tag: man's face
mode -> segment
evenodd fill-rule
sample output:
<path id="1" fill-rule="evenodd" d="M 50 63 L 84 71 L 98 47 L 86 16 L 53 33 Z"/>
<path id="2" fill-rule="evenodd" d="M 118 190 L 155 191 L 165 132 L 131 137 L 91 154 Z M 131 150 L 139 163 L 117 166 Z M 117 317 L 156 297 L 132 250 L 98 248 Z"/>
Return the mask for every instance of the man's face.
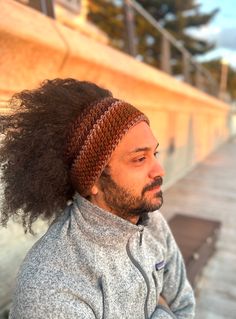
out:
<path id="1" fill-rule="evenodd" d="M 141 122 L 130 129 L 120 142 L 113 153 L 107 167 L 102 174 L 98 182 L 98 188 L 99 190 L 96 202 L 97 205 L 110 211 L 123 218 L 136 222 L 143 213 L 153 211 L 160 208 L 163 202 L 161 189 L 162 179 L 164 172 L 156 157 L 158 144 L 150 128 L 145 122 Z"/>

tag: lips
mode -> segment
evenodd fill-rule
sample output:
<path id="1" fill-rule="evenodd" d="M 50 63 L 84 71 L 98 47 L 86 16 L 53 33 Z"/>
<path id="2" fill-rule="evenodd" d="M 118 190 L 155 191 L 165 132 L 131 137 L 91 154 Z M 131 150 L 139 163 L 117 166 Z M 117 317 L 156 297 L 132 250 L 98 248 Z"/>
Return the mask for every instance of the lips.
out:
<path id="1" fill-rule="evenodd" d="M 156 192 L 161 191 L 161 188 L 160 188 L 163 182 L 163 181 L 162 177 L 159 176 L 152 184 L 145 187 L 144 188 L 142 192 L 142 196 L 143 194 L 144 196 L 145 192 L 152 191 Z"/>
<path id="2" fill-rule="evenodd" d="M 149 191 L 153 191 L 158 192 L 156 191 L 161 191 L 161 187 L 159 185 L 155 187 L 149 190 Z"/>

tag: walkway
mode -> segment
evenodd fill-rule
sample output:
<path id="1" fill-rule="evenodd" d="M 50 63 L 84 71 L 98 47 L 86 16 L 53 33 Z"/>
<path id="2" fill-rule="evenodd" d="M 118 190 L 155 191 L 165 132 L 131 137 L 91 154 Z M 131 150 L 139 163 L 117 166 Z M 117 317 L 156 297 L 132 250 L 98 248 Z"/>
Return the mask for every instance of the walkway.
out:
<path id="1" fill-rule="evenodd" d="M 236 319 L 236 139 L 234 139 L 224 145 L 202 162 L 191 172 L 164 193 L 164 204 L 162 208 L 162 212 L 168 220 L 172 215 L 178 212 L 189 215 L 221 220 L 222 226 L 216 252 L 205 267 L 197 286 L 197 304 L 196 319 Z"/>

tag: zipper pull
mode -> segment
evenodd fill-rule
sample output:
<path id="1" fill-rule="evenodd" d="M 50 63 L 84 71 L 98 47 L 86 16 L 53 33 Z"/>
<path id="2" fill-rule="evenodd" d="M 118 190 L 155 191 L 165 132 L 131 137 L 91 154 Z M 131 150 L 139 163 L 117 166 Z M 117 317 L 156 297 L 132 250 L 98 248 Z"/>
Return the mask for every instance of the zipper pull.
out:
<path id="1" fill-rule="evenodd" d="M 138 225 L 139 235 L 139 246 L 142 246 L 142 242 L 143 236 L 144 226 L 142 225 Z"/>

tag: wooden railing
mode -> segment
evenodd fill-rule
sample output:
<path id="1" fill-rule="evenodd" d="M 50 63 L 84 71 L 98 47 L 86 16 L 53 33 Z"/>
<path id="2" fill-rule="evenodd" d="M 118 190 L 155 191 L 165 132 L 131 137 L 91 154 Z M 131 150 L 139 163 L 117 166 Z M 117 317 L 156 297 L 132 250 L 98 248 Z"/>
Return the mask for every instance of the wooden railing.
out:
<path id="1" fill-rule="evenodd" d="M 173 47 L 178 50 L 181 56 L 182 61 L 182 70 L 181 74 L 184 81 L 190 84 L 207 93 L 218 97 L 219 91 L 219 85 L 208 70 L 194 60 L 193 56 L 189 53 L 182 43 L 176 39 L 173 35 L 163 28 L 158 21 L 157 21 L 139 4 L 133 0 L 124 0 L 124 8 L 126 25 L 127 43 L 128 52 L 135 57 L 137 53 L 135 37 L 134 15 L 137 14 L 141 15 L 152 27 L 160 33 L 161 37 L 161 46 L 160 67 L 163 71 L 167 73 L 172 74 L 172 67 L 171 62 L 172 58 L 171 49 Z"/>
<path id="2" fill-rule="evenodd" d="M 155 30 L 161 35 L 161 50 L 160 57 L 156 57 L 160 69 L 169 74 L 177 77 L 189 84 L 213 96 L 219 97 L 219 86 L 217 82 L 213 77 L 209 71 L 196 61 L 180 41 L 177 40 L 172 34 L 162 27 L 160 23 L 156 20 L 139 4 L 134 0 L 123 0 L 124 12 L 124 17 L 126 32 L 126 51 L 135 58 L 139 58 L 139 54 L 137 51 L 137 43 L 135 33 L 135 14 L 142 16 L 152 27 Z M 32 7 L 53 18 L 55 18 L 54 9 L 54 2 L 57 2 L 76 14 L 78 14 L 85 0 L 55 0 L 57 1 L 49 0 L 16 0 Z M 178 52 L 180 57 L 178 63 L 180 66 L 181 71 L 178 75 L 174 74 L 173 71 L 172 60 L 173 62 L 172 49 L 179 51 Z"/>

